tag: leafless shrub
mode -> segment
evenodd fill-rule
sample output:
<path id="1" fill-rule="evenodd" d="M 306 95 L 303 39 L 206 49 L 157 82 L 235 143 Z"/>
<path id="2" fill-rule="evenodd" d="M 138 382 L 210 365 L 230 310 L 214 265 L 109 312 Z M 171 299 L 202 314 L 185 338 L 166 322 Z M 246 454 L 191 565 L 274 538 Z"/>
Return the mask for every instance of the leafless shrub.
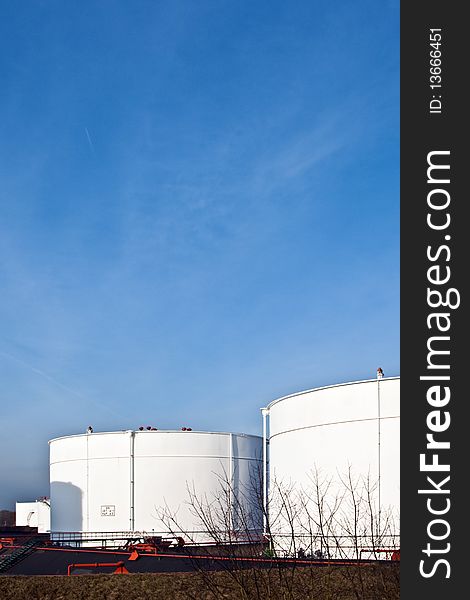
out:
<path id="1" fill-rule="evenodd" d="M 307 486 L 299 487 L 290 482 L 271 481 L 268 503 L 263 505 L 259 474 L 254 472 L 251 485 L 244 489 L 235 490 L 226 475 L 220 478 L 218 492 L 211 497 L 198 495 L 194 485 L 188 485 L 188 507 L 208 539 L 203 552 L 209 557 L 205 562 L 193 557 L 193 564 L 200 574 L 205 592 L 217 599 L 227 597 L 234 593 L 241 599 L 263 599 L 296 600 L 300 598 L 330 600 L 349 598 L 378 600 L 399 597 L 398 564 L 384 563 L 383 558 L 390 558 L 392 548 L 397 546 L 393 515 L 390 510 L 378 509 L 376 501 L 376 486 L 369 477 L 355 479 L 351 467 L 346 474 L 338 478 L 325 477 L 316 469 L 311 472 Z M 184 536 L 189 542 L 198 543 L 196 538 L 179 525 L 177 516 L 167 507 L 158 514 L 171 534 Z M 258 560 L 254 563 L 245 560 L 248 556 Z M 366 565 L 366 559 L 377 559 L 372 563 Z M 260 514 L 265 522 L 261 531 Z M 221 579 L 220 571 L 227 575 Z"/>

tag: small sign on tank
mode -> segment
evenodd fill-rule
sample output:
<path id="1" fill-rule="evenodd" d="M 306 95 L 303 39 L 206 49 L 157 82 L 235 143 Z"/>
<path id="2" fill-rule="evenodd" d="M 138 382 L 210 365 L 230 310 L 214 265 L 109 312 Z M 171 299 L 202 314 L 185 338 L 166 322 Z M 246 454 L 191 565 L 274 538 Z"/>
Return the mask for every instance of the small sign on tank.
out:
<path id="1" fill-rule="evenodd" d="M 102 505 L 101 508 L 101 516 L 105 517 L 108 516 L 115 516 L 115 505 Z"/>

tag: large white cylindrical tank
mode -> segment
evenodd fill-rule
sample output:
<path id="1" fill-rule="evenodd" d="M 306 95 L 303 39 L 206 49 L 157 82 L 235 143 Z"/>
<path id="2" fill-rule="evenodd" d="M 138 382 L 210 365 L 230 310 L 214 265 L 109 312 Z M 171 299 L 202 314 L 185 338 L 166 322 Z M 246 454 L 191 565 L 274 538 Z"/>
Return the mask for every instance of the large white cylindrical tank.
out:
<path id="1" fill-rule="evenodd" d="M 82 434 L 50 440 L 51 530 L 53 539 L 71 540 L 64 532 L 78 532 L 77 538 L 80 542 L 98 540 L 97 532 L 106 532 L 117 538 L 120 532 L 144 532 L 150 535 L 167 535 L 178 530 L 187 541 L 206 542 L 211 537 L 190 505 L 191 499 L 209 503 L 218 495 L 227 491 L 230 505 L 245 503 L 252 518 L 250 522 L 255 530 L 262 522 L 262 508 L 256 504 L 256 490 L 261 484 L 262 437 L 242 434 L 189 431 L 149 431 L 145 430 Z M 169 529 L 168 515 L 174 516 L 174 521 Z M 114 537 L 102 535 L 103 540 Z"/>
<path id="2" fill-rule="evenodd" d="M 304 507 L 306 513 L 313 514 L 314 503 L 312 497 L 314 480 L 323 484 L 321 492 L 325 497 L 324 512 L 332 511 L 332 506 L 340 507 L 330 523 L 346 523 L 348 517 L 343 507 L 361 503 L 364 516 L 370 510 L 375 530 L 383 544 L 396 545 L 400 491 L 399 421 L 400 411 L 400 381 L 398 376 L 336 385 L 296 393 L 271 402 L 263 411 L 266 419 L 265 429 L 268 442 L 268 483 L 267 498 L 275 504 L 275 495 L 290 490 L 291 495 L 302 491 L 302 498 L 296 497 L 296 533 L 300 536 L 312 528 L 301 515 Z M 296 546 L 291 539 L 292 524 L 288 518 L 278 518 L 272 529 L 280 535 L 278 542 L 284 536 L 284 547 Z M 356 499 L 347 489 L 355 485 Z M 367 488 L 371 496 L 367 500 Z M 310 505 L 302 507 L 302 503 Z"/>

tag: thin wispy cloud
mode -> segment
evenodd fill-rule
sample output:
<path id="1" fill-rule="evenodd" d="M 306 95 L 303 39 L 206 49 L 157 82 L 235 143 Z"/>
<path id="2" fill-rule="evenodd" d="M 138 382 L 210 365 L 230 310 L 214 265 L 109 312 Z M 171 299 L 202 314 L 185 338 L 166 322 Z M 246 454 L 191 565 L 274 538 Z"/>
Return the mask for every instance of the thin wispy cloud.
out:
<path id="1" fill-rule="evenodd" d="M 0 355 L 22 366 L 26 369 L 49 382 L 53 385 L 80 399 L 84 402 L 93 406 L 99 407 L 114 415 L 122 416 L 122 414 L 103 402 L 92 399 L 85 396 L 83 394 L 58 380 L 42 370 L 17 357 L 3 351 L 0 351 Z"/>

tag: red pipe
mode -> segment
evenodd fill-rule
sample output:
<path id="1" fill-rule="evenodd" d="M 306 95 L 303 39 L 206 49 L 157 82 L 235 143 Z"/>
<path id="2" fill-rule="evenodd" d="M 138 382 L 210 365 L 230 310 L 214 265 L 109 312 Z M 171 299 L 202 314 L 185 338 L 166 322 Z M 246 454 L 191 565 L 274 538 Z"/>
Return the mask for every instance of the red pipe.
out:
<path id="1" fill-rule="evenodd" d="M 85 568 L 112 567 L 124 567 L 124 561 L 118 561 L 120 562 L 108 563 L 73 563 L 68 565 L 67 570 L 67 576 L 71 576 L 71 569 Z"/>

